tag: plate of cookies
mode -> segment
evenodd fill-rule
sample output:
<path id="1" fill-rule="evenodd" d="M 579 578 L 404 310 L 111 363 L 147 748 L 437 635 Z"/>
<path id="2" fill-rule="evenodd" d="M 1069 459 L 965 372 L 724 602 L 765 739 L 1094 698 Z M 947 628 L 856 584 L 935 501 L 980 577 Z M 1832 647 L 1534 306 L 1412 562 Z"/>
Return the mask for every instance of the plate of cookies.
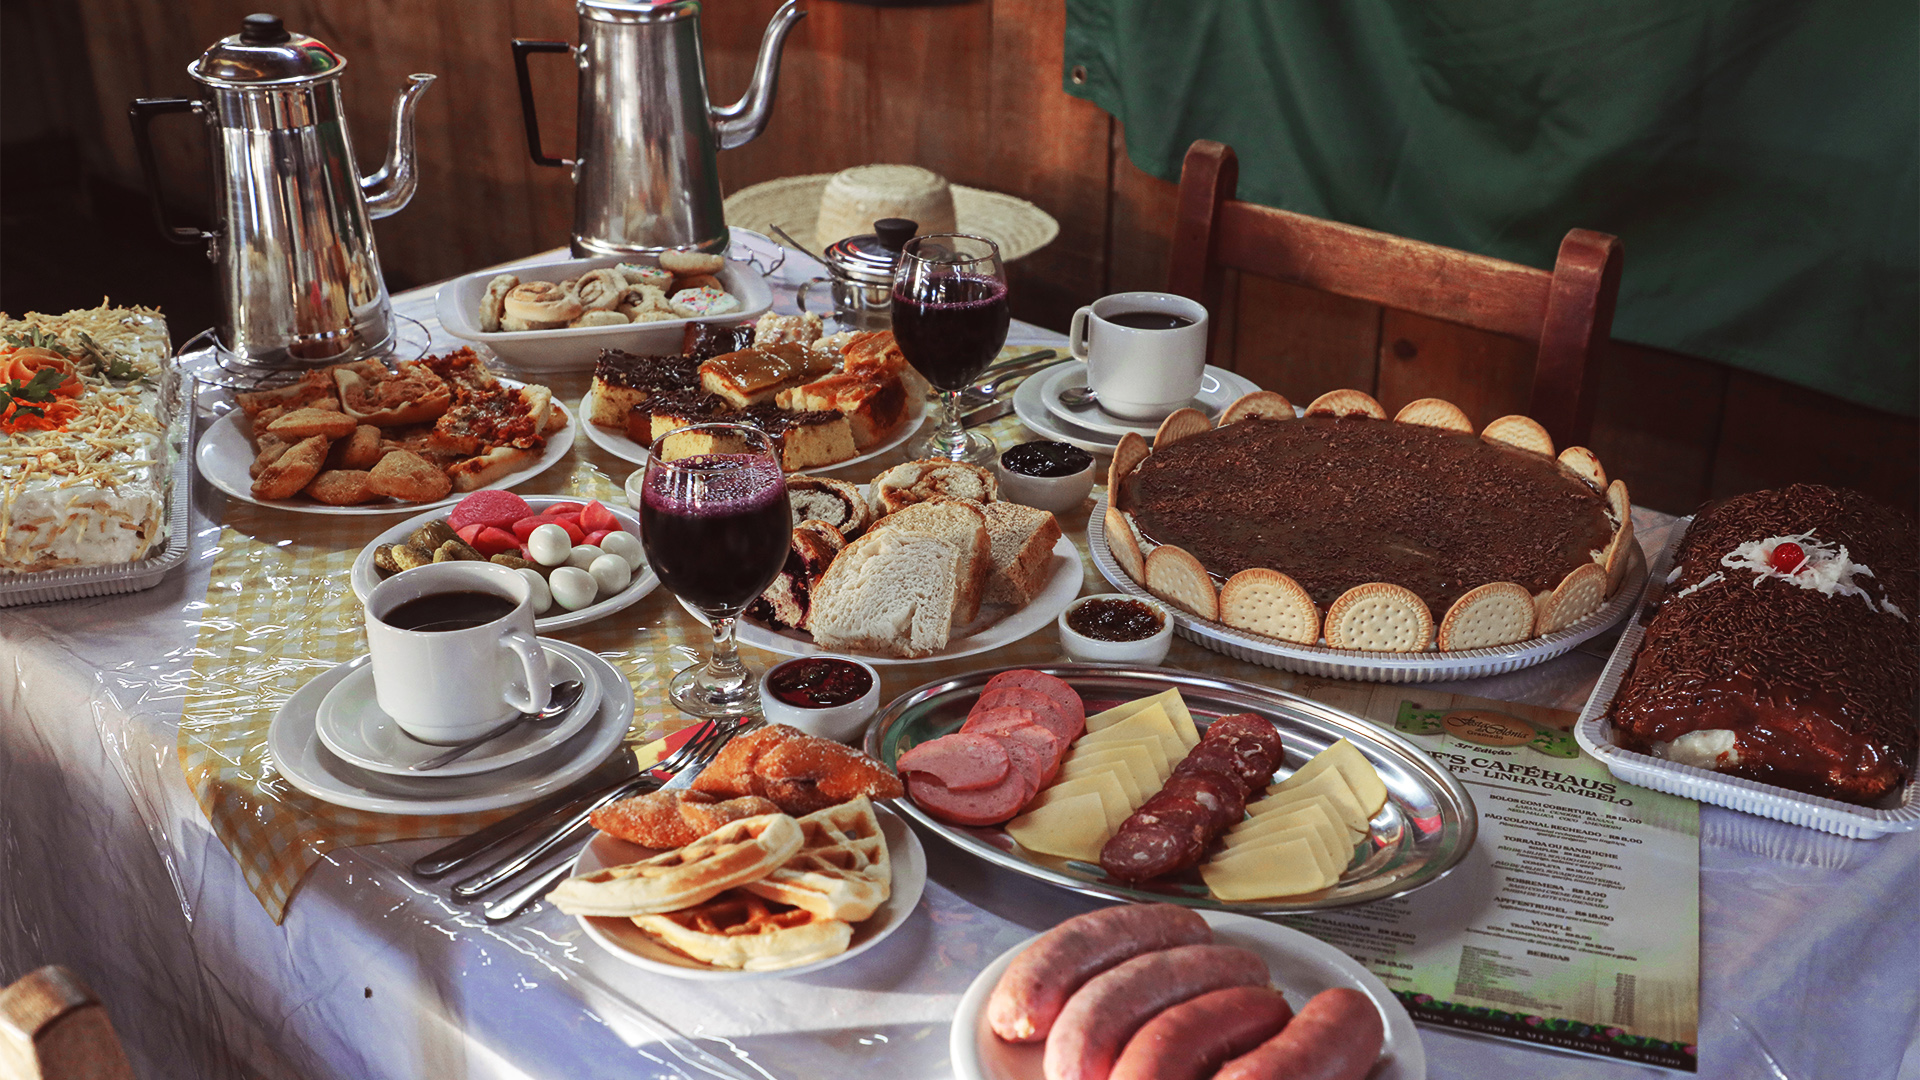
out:
<path id="1" fill-rule="evenodd" d="M 505 363 L 529 372 L 590 370 L 603 349 L 617 349 L 644 355 L 676 351 L 687 324 L 752 319 L 771 308 L 772 292 L 764 277 L 749 264 L 702 252 L 668 251 L 656 256 L 609 256 L 555 261 L 467 274 L 446 284 L 436 294 L 436 313 L 444 329 L 453 336 L 485 345 Z"/>
<path id="2" fill-rule="evenodd" d="M 195 449 L 195 462 L 204 479 L 235 499 L 271 508 L 322 515 L 371 515 L 413 512 L 451 504 L 474 490 L 511 487 L 538 475 L 565 456 L 576 437 L 573 417 L 545 386 L 493 376 L 470 348 L 404 363 L 391 370 L 374 359 L 317 369 L 285 387 L 236 395 L 235 407 L 206 428 Z"/>
<path id="3" fill-rule="evenodd" d="M 662 974 L 698 980 L 734 980 L 806 973 L 844 961 L 877 945 L 909 919 L 926 885 L 926 854 L 904 819 L 872 800 L 899 797 L 904 790 L 895 776 L 858 750 L 781 725 L 767 725 L 735 737 L 688 790 L 659 791 L 603 806 L 591 818 L 598 832 L 577 857 L 574 876 L 558 885 L 547 899 L 579 920 L 587 935 L 621 961 Z"/>

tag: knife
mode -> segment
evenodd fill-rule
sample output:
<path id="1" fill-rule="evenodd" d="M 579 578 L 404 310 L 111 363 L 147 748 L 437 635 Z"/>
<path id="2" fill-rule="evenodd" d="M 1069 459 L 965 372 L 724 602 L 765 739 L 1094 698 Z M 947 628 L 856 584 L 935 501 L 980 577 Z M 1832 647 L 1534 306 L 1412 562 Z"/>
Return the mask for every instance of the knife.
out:
<path id="1" fill-rule="evenodd" d="M 1014 401 L 1010 398 L 971 410 L 962 414 L 961 418 L 963 427 L 973 427 L 990 422 L 1006 415 L 1014 410 Z"/>

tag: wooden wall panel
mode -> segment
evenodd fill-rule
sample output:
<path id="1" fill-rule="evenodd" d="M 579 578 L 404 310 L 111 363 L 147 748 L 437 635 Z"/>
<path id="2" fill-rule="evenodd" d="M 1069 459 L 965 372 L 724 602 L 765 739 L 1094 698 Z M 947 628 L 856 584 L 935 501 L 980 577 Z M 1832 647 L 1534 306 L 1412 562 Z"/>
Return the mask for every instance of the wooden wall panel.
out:
<path id="1" fill-rule="evenodd" d="M 1738 371 L 1730 371 L 1709 493 L 1714 498 L 1797 482 L 1819 482 L 1854 487 L 1914 514 L 1920 501 L 1920 423 L 1814 393 L 1783 382 Z"/>
<path id="2" fill-rule="evenodd" d="M 1376 360 L 1381 330 L 1381 309 L 1375 305 L 1247 274 L 1240 274 L 1236 295 L 1237 317 L 1234 321 L 1232 368 L 1263 387 L 1278 391 L 1301 407 L 1329 390 L 1348 388 L 1374 393 L 1377 387 Z"/>
<path id="3" fill-rule="evenodd" d="M 1112 214 L 1107 239 L 1109 249 L 1107 278 L 1102 293 L 1162 289 L 1166 285 L 1172 229 L 1177 201 L 1178 185 L 1150 175 L 1136 167 L 1126 155 L 1123 125 L 1113 123 L 1110 141 Z"/>
<path id="4" fill-rule="evenodd" d="M 1458 405 L 1478 428 L 1501 416 L 1527 411 L 1536 345 L 1389 308 L 1383 314 L 1379 340 L 1377 397 L 1391 416 L 1410 401 L 1425 397 L 1441 397 Z"/>
<path id="5" fill-rule="evenodd" d="M 1635 503 L 1677 513 L 1688 513 L 1707 497 L 1718 438 L 1721 407 L 1726 391 L 1727 369 L 1703 360 L 1615 341 L 1598 359 L 1594 424 L 1590 447 L 1599 457 L 1609 476 L 1624 479 Z"/>

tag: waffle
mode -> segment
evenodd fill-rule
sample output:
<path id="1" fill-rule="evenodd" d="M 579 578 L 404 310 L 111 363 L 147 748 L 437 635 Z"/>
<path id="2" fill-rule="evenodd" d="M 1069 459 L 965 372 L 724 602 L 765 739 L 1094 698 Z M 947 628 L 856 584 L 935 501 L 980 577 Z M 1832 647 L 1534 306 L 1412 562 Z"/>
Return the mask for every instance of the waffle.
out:
<path id="1" fill-rule="evenodd" d="M 635 915 L 631 921 L 645 934 L 695 959 L 717 967 L 755 971 L 783 969 L 826 959 L 847 950 L 853 928 L 846 922 L 773 902 L 735 888 L 689 908 L 665 914 Z"/>
<path id="2" fill-rule="evenodd" d="M 869 918 L 890 893 L 891 872 L 887 845 L 869 799 L 862 797 L 797 819 L 805 839 L 801 850 L 764 878 L 740 886 L 740 890 L 828 918 L 856 922 Z"/>
<path id="3" fill-rule="evenodd" d="M 787 862 L 803 845 L 803 833 L 793 818 L 783 814 L 769 814 L 737 820 L 679 849 L 660 853 L 635 863 L 609 867 L 563 881 L 549 896 L 561 911 L 575 915 L 623 917 L 673 911 L 699 904 L 738 884 L 759 879 Z"/>

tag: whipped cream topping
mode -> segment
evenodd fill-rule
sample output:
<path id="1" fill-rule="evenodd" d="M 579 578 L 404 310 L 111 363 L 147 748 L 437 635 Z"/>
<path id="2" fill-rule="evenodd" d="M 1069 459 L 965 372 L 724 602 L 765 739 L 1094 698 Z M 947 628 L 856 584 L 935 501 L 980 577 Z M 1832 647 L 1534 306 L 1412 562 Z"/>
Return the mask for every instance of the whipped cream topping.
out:
<path id="1" fill-rule="evenodd" d="M 1875 577 L 1871 567 L 1852 561 L 1846 545 L 1829 545 L 1815 539 L 1815 532 L 1809 531 L 1801 534 L 1770 537 L 1740 544 L 1721 559 L 1721 565 L 1730 569 L 1753 571 L 1755 585 L 1768 578 L 1777 578 L 1799 587 L 1831 596 L 1858 596 L 1872 610 L 1892 615 L 1906 621 L 1908 616 L 1890 601 L 1877 600 L 1854 580 L 1858 577 Z M 1776 548 L 1787 543 L 1797 544 L 1804 552 L 1805 559 L 1789 573 L 1772 566 L 1771 558 Z M 1704 587 L 1715 575 L 1711 575 L 1693 588 Z"/>

